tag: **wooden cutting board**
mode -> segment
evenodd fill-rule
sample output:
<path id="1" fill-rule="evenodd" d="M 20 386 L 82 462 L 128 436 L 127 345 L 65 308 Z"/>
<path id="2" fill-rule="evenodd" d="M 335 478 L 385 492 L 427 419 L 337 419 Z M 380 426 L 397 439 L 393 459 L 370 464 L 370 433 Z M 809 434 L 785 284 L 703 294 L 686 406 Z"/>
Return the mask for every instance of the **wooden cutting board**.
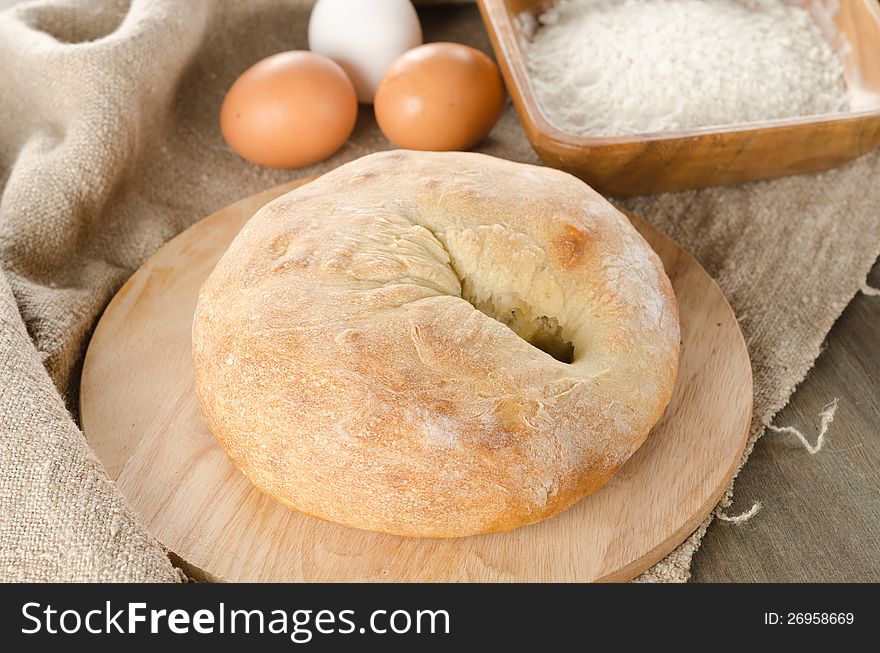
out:
<path id="1" fill-rule="evenodd" d="M 165 245 L 132 276 L 108 306 L 95 331 L 85 359 L 81 390 L 81 416 L 86 437 L 133 509 L 190 574 L 206 580 L 255 581 L 621 581 L 633 578 L 673 550 L 706 518 L 730 482 L 744 450 L 752 407 L 752 379 L 747 351 L 736 318 L 718 287 L 693 258 L 648 224 L 633 216 L 633 223 L 662 257 L 680 303 L 683 342 L 680 372 L 673 399 L 648 441 L 603 489 L 553 519 L 507 533 L 456 539 L 404 538 L 343 527 L 295 513 L 260 492 L 230 464 L 200 416 L 195 396 L 190 344 L 191 323 L 200 286 L 244 223 L 266 202 L 308 181 L 297 180 L 242 200 L 206 218 Z"/>

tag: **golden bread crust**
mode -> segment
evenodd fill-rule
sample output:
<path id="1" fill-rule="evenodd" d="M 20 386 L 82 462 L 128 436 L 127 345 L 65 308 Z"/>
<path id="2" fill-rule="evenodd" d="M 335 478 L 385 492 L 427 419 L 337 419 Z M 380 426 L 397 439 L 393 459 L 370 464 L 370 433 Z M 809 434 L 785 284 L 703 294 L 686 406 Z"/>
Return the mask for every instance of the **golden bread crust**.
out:
<path id="1" fill-rule="evenodd" d="M 678 367 L 679 325 L 674 294 L 659 259 L 623 215 L 581 181 L 556 170 L 515 163 L 473 153 L 421 153 L 398 151 L 367 156 L 341 167 L 267 205 L 250 220 L 201 289 L 192 333 L 197 393 L 203 416 L 230 458 L 264 493 L 301 512 L 350 526 L 403 535 L 450 537 L 507 530 L 553 516 L 603 485 L 643 442 L 670 399 Z M 525 340 L 563 354 L 573 351 L 572 363 L 561 362 Z"/>

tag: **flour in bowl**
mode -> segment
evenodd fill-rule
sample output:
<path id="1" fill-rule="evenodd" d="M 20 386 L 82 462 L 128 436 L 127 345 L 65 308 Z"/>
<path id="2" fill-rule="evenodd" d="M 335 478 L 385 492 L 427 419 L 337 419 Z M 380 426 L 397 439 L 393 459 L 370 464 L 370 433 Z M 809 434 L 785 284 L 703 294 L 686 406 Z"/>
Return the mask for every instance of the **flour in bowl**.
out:
<path id="1" fill-rule="evenodd" d="M 538 26 L 526 50 L 529 72 L 539 104 L 550 122 L 566 132 L 586 135 L 607 136 L 696 128 L 845 111 L 849 106 L 842 64 L 815 21 L 804 7 L 782 0 L 562 0 L 539 16 Z"/>

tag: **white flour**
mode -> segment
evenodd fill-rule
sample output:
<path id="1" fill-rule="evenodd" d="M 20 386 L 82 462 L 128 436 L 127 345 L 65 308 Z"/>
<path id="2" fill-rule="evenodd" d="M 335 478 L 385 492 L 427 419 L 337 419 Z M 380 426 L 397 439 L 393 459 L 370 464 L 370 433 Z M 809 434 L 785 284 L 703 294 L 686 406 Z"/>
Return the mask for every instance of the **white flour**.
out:
<path id="1" fill-rule="evenodd" d="M 807 11 L 782 0 L 563 0 L 542 15 L 526 55 L 537 99 L 550 122 L 567 132 L 592 135 L 617 135 L 704 127 L 843 111 L 849 107 L 841 62 Z"/>

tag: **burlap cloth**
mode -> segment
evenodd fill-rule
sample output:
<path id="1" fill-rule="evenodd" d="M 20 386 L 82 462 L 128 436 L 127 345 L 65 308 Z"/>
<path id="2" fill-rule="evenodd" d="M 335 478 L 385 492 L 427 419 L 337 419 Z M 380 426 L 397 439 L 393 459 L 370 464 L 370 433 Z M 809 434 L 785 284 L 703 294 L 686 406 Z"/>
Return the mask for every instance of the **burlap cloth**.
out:
<path id="1" fill-rule="evenodd" d="M 0 338 L 0 580 L 176 581 L 182 579 L 157 541 L 143 528 L 91 452 L 70 411 L 77 403 L 78 376 L 88 337 L 100 313 L 117 288 L 159 246 L 198 219 L 239 198 L 299 175 L 313 173 L 389 145 L 378 133 L 368 111 L 363 111 L 351 142 L 333 158 L 307 171 L 268 171 L 243 163 L 225 147 L 216 124 L 223 92 L 248 65 L 276 51 L 305 47 L 308 1 L 214 2 L 155 0 L 77 2 L 58 0 L 15 7 L 0 15 Z M 863 281 L 880 248 L 880 157 L 873 155 L 831 173 L 737 187 L 629 200 L 628 206 L 663 229 L 697 257 L 720 284 L 740 318 L 752 358 L 756 393 L 752 443 L 811 367 L 826 333 Z M 474 6 L 424 11 L 426 38 L 464 41 L 489 50 Z M 536 162 L 511 109 L 481 150 L 516 160 Z M 707 524 L 642 579 L 683 582 Z"/>

